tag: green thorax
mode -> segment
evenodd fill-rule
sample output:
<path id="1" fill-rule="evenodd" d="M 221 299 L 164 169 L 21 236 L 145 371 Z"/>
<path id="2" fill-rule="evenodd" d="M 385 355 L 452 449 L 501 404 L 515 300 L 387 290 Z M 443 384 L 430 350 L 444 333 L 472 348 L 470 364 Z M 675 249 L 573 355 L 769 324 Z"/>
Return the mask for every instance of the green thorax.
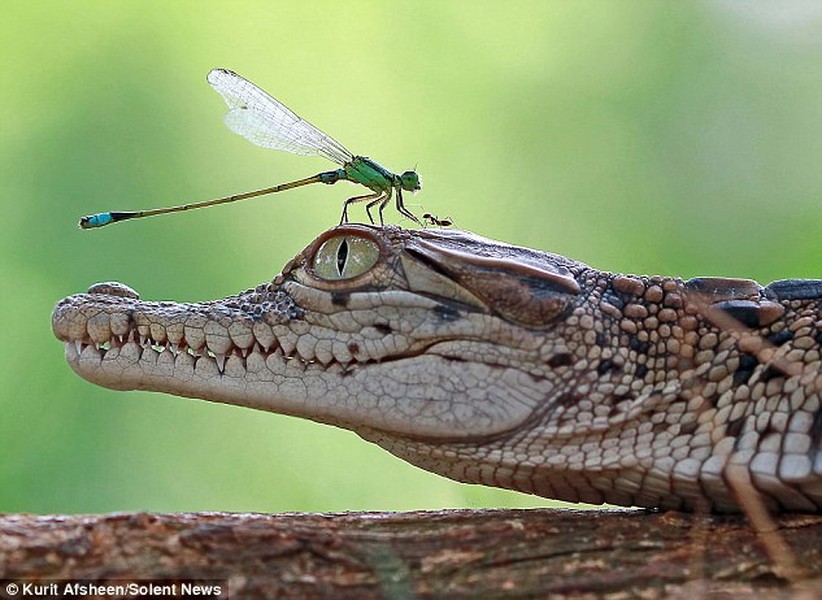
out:
<path id="1" fill-rule="evenodd" d="M 355 156 L 352 161 L 344 165 L 346 176 L 350 181 L 361 184 L 377 192 L 387 192 L 394 187 L 395 175 L 374 161 L 367 157 L 359 156 Z"/>
<path id="2" fill-rule="evenodd" d="M 368 157 L 360 156 L 355 156 L 352 161 L 344 165 L 345 178 L 353 182 L 361 184 L 376 192 L 388 192 L 394 188 L 399 188 L 409 191 L 416 191 L 420 189 L 421 185 L 418 175 L 413 171 L 406 171 L 400 176 L 389 171 Z"/>

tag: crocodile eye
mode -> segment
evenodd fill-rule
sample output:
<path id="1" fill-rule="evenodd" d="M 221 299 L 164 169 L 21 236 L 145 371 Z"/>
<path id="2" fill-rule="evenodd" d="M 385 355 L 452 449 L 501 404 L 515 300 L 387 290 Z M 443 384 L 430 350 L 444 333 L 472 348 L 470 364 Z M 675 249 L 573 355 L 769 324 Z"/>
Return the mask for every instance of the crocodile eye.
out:
<path id="1" fill-rule="evenodd" d="M 328 239 L 322 244 L 315 254 L 313 261 L 313 273 L 319 278 L 327 280 L 342 280 L 352 278 L 364 273 L 375 265 L 380 255 L 380 248 L 373 240 L 364 237 L 353 235 L 342 235 Z"/>

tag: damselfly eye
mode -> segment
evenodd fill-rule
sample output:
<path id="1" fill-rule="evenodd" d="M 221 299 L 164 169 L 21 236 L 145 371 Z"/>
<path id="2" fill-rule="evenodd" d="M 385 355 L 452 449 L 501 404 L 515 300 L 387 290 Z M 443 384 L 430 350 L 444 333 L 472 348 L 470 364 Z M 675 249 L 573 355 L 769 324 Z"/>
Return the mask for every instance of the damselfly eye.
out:
<path id="1" fill-rule="evenodd" d="M 372 239 L 354 235 L 341 235 L 329 239 L 322 244 L 315 254 L 313 261 L 313 272 L 316 277 L 327 280 L 341 280 L 353 278 L 366 272 L 375 265 L 380 255 L 380 248 Z"/>

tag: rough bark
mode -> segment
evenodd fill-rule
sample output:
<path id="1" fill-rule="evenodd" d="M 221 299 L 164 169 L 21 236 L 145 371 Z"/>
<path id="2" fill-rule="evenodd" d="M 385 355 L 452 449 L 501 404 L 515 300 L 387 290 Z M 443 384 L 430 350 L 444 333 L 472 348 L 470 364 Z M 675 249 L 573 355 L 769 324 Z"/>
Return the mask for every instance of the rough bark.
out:
<path id="1" fill-rule="evenodd" d="M 231 598 L 316 597 L 352 598 L 475 597 L 590 597 L 629 598 L 693 597 L 730 598 L 794 597 L 803 590 L 809 598 L 822 591 L 822 516 L 780 516 L 780 531 L 797 556 L 806 578 L 788 582 L 780 576 L 743 517 L 636 512 L 543 510 L 465 510 L 432 512 L 262 515 L 217 513 L 62 516 L 0 515 L 0 578 L 17 581 L 83 579 L 92 581 L 214 579 L 227 579 Z"/>

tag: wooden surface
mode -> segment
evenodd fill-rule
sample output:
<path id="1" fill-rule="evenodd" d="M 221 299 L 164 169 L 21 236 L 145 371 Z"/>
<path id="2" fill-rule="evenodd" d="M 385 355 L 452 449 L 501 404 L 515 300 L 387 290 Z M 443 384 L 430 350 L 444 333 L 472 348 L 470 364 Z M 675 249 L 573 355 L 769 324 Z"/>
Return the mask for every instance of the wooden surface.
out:
<path id="1" fill-rule="evenodd" d="M 231 598 L 315 597 L 344 598 L 485 597 L 735 598 L 822 596 L 822 516 L 806 515 L 779 517 L 780 531 L 797 556 L 807 578 L 791 583 L 777 576 L 759 541 L 743 518 L 632 511 L 574 511 L 542 509 L 330 514 L 233 514 L 229 513 L 129 514 L 69 516 L 0 515 L 0 578 L 26 582 L 35 579 L 138 580 L 227 579 Z"/>

